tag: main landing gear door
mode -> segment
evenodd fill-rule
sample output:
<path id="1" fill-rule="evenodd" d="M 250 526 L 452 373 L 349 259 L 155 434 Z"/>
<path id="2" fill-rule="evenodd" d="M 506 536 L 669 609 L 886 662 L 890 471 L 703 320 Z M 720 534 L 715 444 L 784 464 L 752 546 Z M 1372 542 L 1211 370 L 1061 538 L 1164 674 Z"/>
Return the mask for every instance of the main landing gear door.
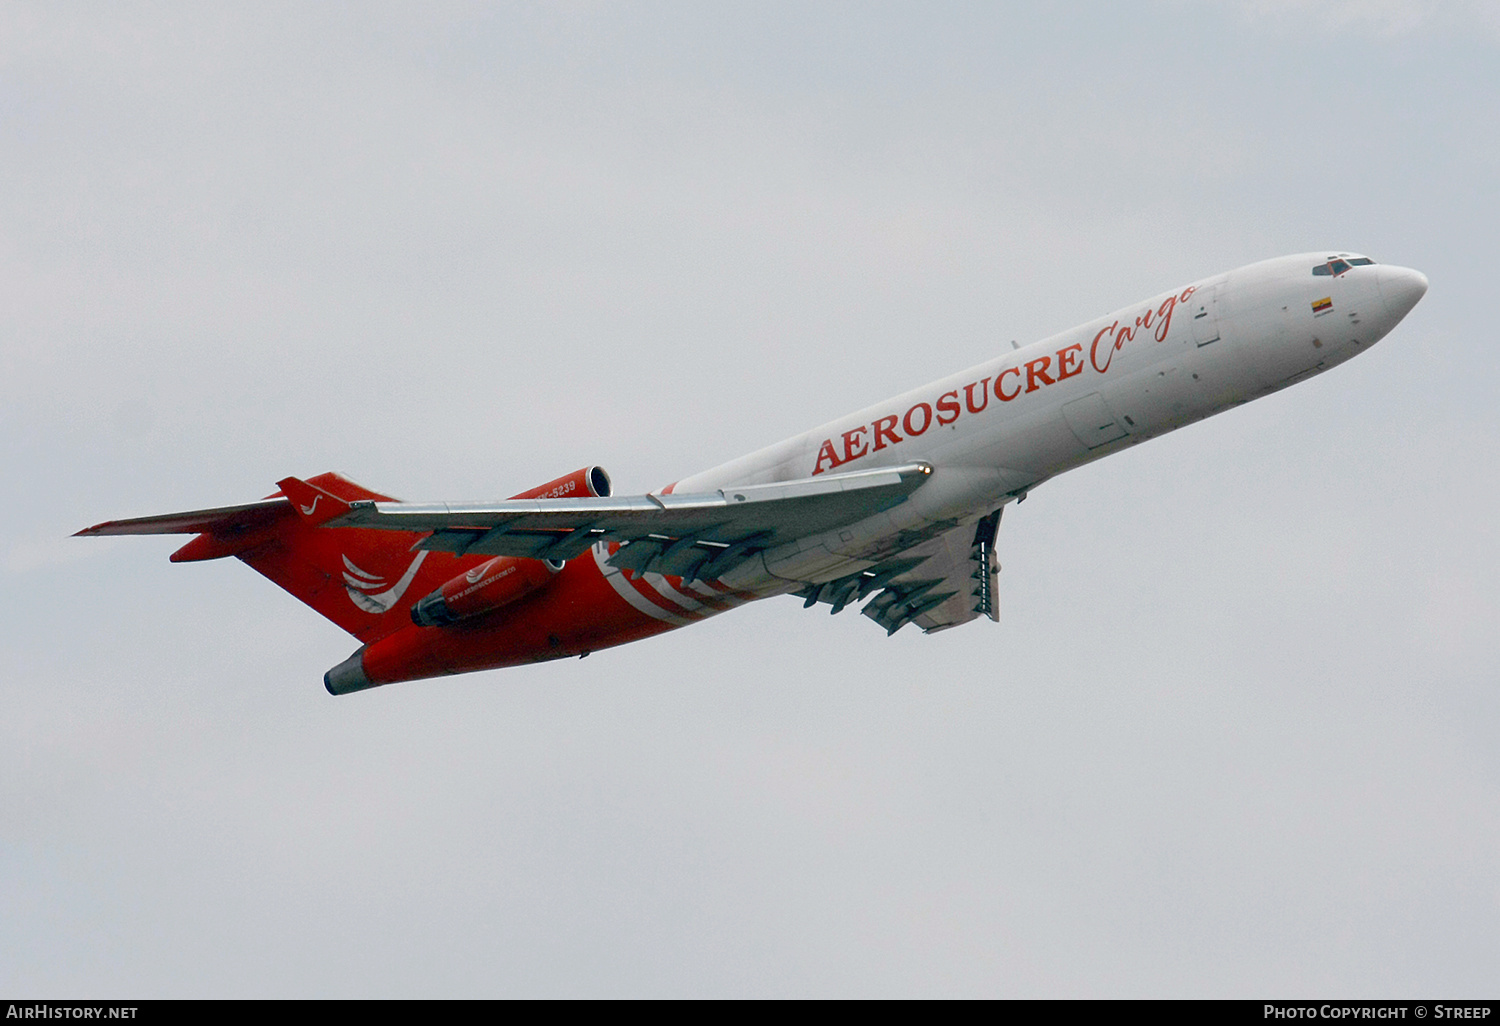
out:
<path id="1" fill-rule="evenodd" d="M 1098 393 L 1090 394 L 1065 404 L 1061 409 L 1069 427 L 1086 448 L 1093 449 L 1124 437 L 1127 433 Z"/>

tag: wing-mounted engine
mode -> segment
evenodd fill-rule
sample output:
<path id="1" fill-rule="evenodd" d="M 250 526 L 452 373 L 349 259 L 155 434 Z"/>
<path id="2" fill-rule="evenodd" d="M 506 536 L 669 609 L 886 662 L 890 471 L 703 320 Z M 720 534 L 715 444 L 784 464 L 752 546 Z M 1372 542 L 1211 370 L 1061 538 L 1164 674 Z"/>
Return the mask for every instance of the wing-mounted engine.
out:
<path id="1" fill-rule="evenodd" d="M 831 604 L 831 614 L 869 598 L 861 612 L 886 629 L 888 636 L 913 621 L 930 633 L 965 623 L 982 615 L 998 622 L 997 578 L 999 569 L 995 545 L 1002 510 L 997 509 L 970 528 L 957 528 L 909 548 L 863 571 L 819 584 L 811 584 L 796 593 L 808 608 L 822 601 Z"/>

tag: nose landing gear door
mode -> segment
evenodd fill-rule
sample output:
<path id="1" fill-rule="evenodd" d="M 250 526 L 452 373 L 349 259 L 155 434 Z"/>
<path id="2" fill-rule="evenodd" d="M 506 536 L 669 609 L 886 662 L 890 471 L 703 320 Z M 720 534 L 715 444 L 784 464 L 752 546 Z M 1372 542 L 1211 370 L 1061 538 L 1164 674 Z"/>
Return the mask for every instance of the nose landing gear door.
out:
<path id="1" fill-rule="evenodd" d="M 1218 304 L 1217 299 L 1218 285 L 1210 285 L 1197 290 L 1191 297 L 1189 309 L 1194 340 L 1199 348 L 1220 340 Z"/>

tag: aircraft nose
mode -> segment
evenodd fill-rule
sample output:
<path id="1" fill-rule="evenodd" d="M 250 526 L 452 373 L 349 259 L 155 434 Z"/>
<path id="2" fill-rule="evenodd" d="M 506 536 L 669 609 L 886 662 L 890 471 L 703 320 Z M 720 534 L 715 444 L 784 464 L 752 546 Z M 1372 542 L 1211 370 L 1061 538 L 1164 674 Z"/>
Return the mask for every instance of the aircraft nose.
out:
<path id="1" fill-rule="evenodd" d="M 1393 324 L 1402 320 L 1427 292 L 1429 283 L 1426 276 L 1413 269 L 1387 265 L 1377 265 L 1377 283 L 1384 304 Z"/>

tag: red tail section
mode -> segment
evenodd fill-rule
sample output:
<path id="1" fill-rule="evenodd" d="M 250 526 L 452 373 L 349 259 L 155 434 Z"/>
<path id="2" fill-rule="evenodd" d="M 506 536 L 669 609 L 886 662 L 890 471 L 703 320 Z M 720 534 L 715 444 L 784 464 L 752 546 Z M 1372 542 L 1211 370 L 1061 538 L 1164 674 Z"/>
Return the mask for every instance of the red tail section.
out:
<path id="1" fill-rule="evenodd" d="M 197 535 L 172 555 L 174 563 L 235 556 L 366 644 L 412 624 L 411 608 L 446 583 L 491 559 L 487 555 L 461 556 L 416 548 L 426 533 L 348 528 L 319 529 L 359 500 L 394 501 L 333 473 L 327 473 L 305 480 L 290 477 L 280 482 L 281 491 L 265 500 L 240 505 L 105 522 L 77 533 L 83 536 L 173 534 Z M 513 497 L 518 499 L 610 494 L 609 476 L 599 467 L 588 467 Z"/>
<path id="2" fill-rule="evenodd" d="M 233 555 L 366 644 L 410 624 L 410 606 L 470 565 L 483 562 L 485 557 L 462 557 L 414 549 L 424 533 L 351 529 L 321 530 L 317 526 L 358 500 L 390 501 L 390 497 L 370 491 L 334 473 L 325 473 L 304 481 L 288 479 L 280 484 L 289 504 L 273 507 L 274 513 L 259 523 L 240 526 L 229 522 L 195 538 L 171 557 L 176 562 Z"/>

